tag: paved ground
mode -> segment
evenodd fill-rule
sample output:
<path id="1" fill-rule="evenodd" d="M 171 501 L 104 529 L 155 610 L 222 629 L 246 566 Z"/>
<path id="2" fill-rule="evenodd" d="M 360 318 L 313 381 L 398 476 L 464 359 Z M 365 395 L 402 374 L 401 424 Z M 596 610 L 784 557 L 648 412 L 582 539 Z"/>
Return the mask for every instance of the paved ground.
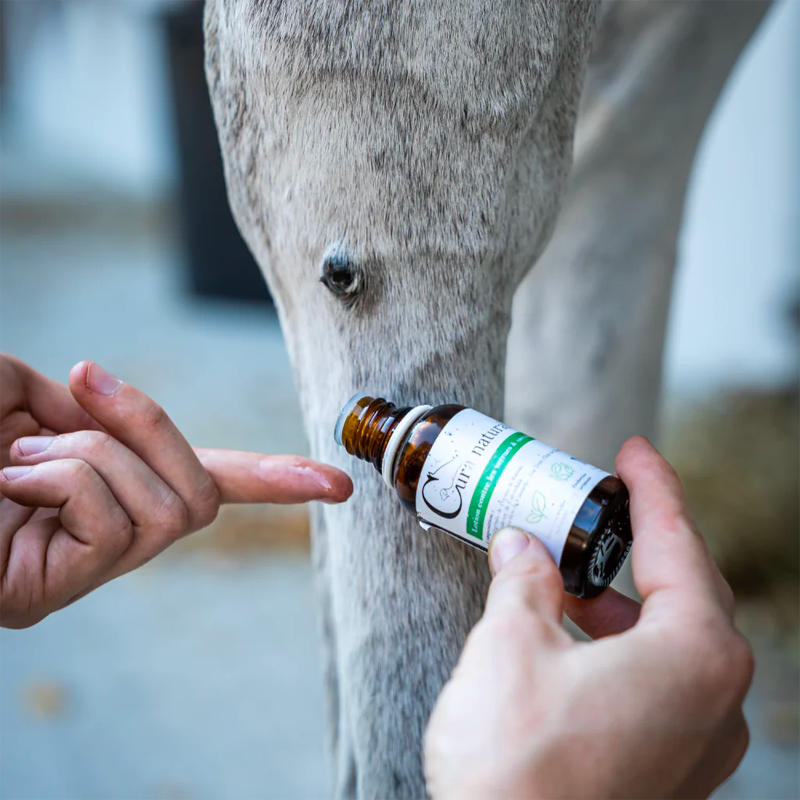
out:
<path id="1" fill-rule="evenodd" d="M 319 798 L 325 796 L 326 782 L 322 751 L 323 713 L 310 569 L 303 553 L 270 552 L 232 556 L 210 551 L 176 553 L 108 586 L 31 630 L 0 634 L 0 793 L 5 800 L 240 798 Z M 277 324 L 266 312 L 238 307 L 190 304 L 181 296 L 176 270 L 179 257 L 165 221 L 147 218 L 138 224 L 112 208 L 82 221 L 52 219 L 46 224 L 6 212 L 0 252 L 2 271 L 1 346 L 60 380 L 80 358 L 92 358 L 156 396 L 195 443 L 282 452 L 306 450 L 288 366 Z M 758 686 L 748 706 L 754 743 L 740 772 L 718 795 L 733 800 L 800 797 L 796 733 L 791 720 L 796 711 L 796 656 L 787 656 L 757 617 L 751 624 L 763 657 Z"/>
<path id="2" fill-rule="evenodd" d="M 299 554 L 249 563 L 214 562 L 197 558 L 154 564 L 97 592 L 93 597 L 62 612 L 29 631 L 1 633 L 0 677 L 2 797 L 6 800 L 117 800 L 220 800 L 224 798 L 320 798 L 326 796 L 321 685 L 310 570 L 306 559 Z"/>

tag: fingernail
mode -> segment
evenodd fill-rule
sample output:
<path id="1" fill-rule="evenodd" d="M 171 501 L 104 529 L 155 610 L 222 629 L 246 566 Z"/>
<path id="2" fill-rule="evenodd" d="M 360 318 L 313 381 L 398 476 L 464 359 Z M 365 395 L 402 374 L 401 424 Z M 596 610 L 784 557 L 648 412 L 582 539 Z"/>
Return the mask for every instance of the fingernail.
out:
<path id="1" fill-rule="evenodd" d="M 23 477 L 32 471 L 32 467 L 24 466 L 10 466 L 1 470 L 6 481 L 11 481 Z"/>
<path id="2" fill-rule="evenodd" d="M 87 388 L 91 391 L 104 396 L 113 396 L 122 384 L 122 381 L 111 374 L 95 363 L 91 363 L 87 370 L 86 383 Z"/>
<path id="3" fill-rule="evenodd" d="M 529 535 L 517 528 L 507 527 L 495 533 L 491 540 L 490 557 L 491 571 L 495 574 L 509 561 L 527 548 L 531 540 Z"/>
<path id="4" fill-rule="evenodd" d="M 17 442 L 17 446 L 22 455 L 29 456 L 38 454 L 47 450 L 55 437 L 49 436 L 33 436 L 21 438 Z"/>

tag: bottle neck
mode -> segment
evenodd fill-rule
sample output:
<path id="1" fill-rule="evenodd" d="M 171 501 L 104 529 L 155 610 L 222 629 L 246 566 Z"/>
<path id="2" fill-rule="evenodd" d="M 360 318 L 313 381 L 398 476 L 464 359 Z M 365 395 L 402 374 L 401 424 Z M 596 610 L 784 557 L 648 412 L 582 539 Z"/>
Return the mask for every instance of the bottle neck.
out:
<path id="1" fill-rule="evenodd" d="M 341 443 L 349 454 L 372 464 L 381 473 L 384 453 L 390 438 L 399 423 L 411 409 L 407 407 L 399 408 L 382 398 L 362 396 L 352 406 L 344 419 L 341 431 Z"/>

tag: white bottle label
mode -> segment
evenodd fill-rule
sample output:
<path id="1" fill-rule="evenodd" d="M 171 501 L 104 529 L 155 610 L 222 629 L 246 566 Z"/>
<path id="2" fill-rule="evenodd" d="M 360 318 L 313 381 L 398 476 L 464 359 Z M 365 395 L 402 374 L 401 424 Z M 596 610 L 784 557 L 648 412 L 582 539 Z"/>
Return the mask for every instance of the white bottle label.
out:
<path id="1" fill-rule="evenodd" d="M 482 549 L 487 549 L 493 533 L 507 526 L 519 527 L 534 535 L 545 544 L 555 561 L 559 563 L 573 521 L 592 489 L 609 474 L 515 430 L 470 408 L 456 414 L 437 437 L 426 459 L 417 487 L 416 504 L 417 515 L 423 527 L 435 526 L 449 532 Z"/>

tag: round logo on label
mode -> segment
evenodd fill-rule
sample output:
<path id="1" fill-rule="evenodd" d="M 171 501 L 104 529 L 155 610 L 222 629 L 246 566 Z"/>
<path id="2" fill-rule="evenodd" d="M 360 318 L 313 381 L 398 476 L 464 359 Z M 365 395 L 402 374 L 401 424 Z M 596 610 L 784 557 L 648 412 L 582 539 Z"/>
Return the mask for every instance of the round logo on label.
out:
<path id="1" fill-rule="evenodd" d="M 594 586 L 606 587 L 613 581 L 621 567 L 631 547 L 631 541 L 626 542 L 608 526 L 597 540 L 590 557 L 588 569 L 588 579 Z"/>

